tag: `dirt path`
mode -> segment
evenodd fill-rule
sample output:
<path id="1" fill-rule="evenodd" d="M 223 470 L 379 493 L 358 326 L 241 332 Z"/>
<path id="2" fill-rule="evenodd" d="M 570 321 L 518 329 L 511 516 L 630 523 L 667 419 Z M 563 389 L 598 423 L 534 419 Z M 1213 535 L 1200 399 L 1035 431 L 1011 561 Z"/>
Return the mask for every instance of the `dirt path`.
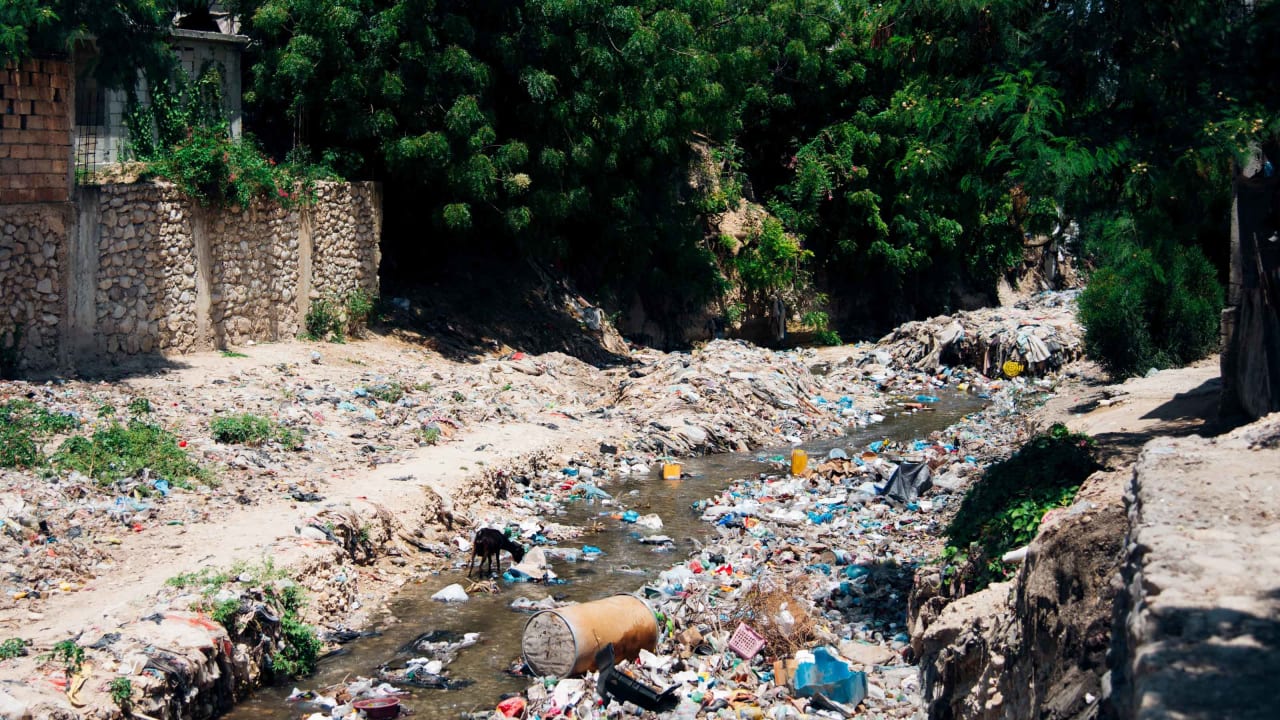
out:
<path id="1" fill-rule="evenodd" d="M 1038 420 L 1045 425 L 1061 421 L 1072 430 L 1094 436 L 1105 463 L 1132 462 L 1144 443 L 1157 436 L 1178 436 L 1217 431 L 1216 417 L 1221 386 L 1218 356 L 1214 355 L 1185 368 L 1165 370 L 1146 377 L 1133 378 L 1118 384 L 1110 384 L 1093 363 L 1079 363 L 1076 367 L 1076 378 L 1061 385 L 1057 394 L 1037 414 Z"/>

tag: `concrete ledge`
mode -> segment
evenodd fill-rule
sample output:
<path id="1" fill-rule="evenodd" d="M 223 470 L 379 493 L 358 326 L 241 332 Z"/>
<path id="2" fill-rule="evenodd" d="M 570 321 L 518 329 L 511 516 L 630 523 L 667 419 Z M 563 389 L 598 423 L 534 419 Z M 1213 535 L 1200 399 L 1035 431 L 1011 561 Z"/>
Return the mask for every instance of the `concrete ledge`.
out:
<path id="1" fill-rule="evenodd" d="M 1280 717 L 1280 698 L 1273 686 L 1280 673 L 1280 508 L 1280 415 L 1273 415 L 1218 439 L 1159 439 L 1146 445 L 1135 470 L 1129 497 L 1131 521 L 1113 639 L 1110 709 L 1114 718 L 1230 718 L 1244 720 Z"/>

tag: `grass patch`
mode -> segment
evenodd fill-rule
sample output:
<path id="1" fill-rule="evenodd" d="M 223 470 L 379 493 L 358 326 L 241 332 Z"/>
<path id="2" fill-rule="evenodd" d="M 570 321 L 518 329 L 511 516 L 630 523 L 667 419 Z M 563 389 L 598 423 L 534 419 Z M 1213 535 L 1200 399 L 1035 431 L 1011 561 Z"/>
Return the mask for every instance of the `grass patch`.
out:
<path id="1" fill-rule="evenodd" d="M 173 433 L 156 424 L 134 419 L 125 424 L 114 422 L 97 430 L 90 437 L 76 436 L 64 441 L 52 458 L 53 465 L 62 470 L 75 470 L 96 480 L 101 484 L 110 484 L 120 480 L 136 476 L 147 469 L 155 476 L 168 480 L 171 486 L 190 489 L 192 479 L 208 483 L 212 479 L 208 472 L 188 456 Z"/>
<path id="2" fill-rule="evenodd" d="M 33 468 L 44 464 L 45 458 L 40 446 L 41 441 L 53 435 L 64 433 L 77 429 L 80 425 L 79 420 L 70 415 L 54 413 L 28 400 L 16 399 L 0 404 L 0 467 L 21 468 Z"/>
<path id="3" fill-rule="evenodd" d="M 283 427 L 267 418 L 249 413 L 217 417 L 210 422 L 210 431 L 215 441 L 226 444 L 236 444 L 254 447 L 260 446 L 270 441 L 274 441 L 287 448 L 295 448 L 301 445 L 303 437 L 300 431 Z"/>
<path id="4" fill-rule="evenodd" d="M 405 389 L 403 385 L 396 381 L 389 381 L 384 383 L 380 383 L 367 388 L 369 395 L 382 402 L 393 404 L 397 402 L 405 396 Z"/>
<path id="5" fill-rule="evenodd" d="M 233 575 L 229 571 L 210 568 L 204 568 L 198 571 L 189 573 L 182 573 L 165 581 L 166 585 L 180 589 L 199 589 L 204 595 L 212 595 L 233 579 Z"/>
<path id="6" fill-rule="evenodd" d="M 1063 425 L 1055 424 L 1048 432 L 1032 438 L 1008 459 L 991 465 L 966 496 L 946 532 L 948 539 L 943 558 L 949 576 L 967 575 L 961 579 L 970 592 L 1007 577 L 1012 569 L 999 559 L 1004 553 L 1027 544 L 1035 537 L 1044 514 L 1054 508 L 1070 505 L 1081 483 L 1099 467 L 1093 455 L 1093 440 L 1087 435 L 1072 433 Z"/>
<path id="7" fill-rule="evenodd" d="M 9 659 L 25 656 L 28 654 L 27 643 L 24 639 L 14 637 L 7 639 L 0 644 L 0 660 Z"/>

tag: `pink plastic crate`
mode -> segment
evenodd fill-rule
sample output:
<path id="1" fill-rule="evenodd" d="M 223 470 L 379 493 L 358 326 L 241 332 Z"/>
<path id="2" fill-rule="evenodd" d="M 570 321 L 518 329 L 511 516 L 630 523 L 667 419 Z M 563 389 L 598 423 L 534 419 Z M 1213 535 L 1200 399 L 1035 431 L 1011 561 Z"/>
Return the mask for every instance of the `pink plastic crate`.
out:
<path id="1" fill-rule="evenodd" d="M 728 643 L 728 647 L 742 658 L 748 660 L 755 656 L 765 646 L 765 641 L 762 636 L 744 623 L 740 623 L 735 630 Z"/>

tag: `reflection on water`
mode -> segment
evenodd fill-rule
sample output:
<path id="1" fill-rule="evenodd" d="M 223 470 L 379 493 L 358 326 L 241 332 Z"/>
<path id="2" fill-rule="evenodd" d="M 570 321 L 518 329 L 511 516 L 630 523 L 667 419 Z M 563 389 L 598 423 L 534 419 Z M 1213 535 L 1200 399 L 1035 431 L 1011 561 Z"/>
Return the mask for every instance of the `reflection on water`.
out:
<path id="1" fill-rule="evenodd" d="M 399 667 L 411 655 L 399 653 L 400 648 L 425 631 L 482 632 L 482 642 L 464 650 L 447 669 L 453 679 L 474 681 L 467 687 L 449 691 L 406 688 L 413 692 L 404 702 L 424 718 L 456 717 L 462 712 L 492 710 L 501 694 L 524 691 L 530 681 L 503 673 L 519 656 L 522 630 L 530 615 L 509 610 L 510 602 L 522 595 L 538 600 L 550 594 L 577 601 L 588 601 L 621 592 L 632 592 L 693 551 L 712 530 L 689 507 L 695 501 L 716 494 L 729 482 L 767 470 L 757 457 L 774 455 L 768 451 L 757 454 L 727 454 L 687 460 L 682 463 L 695 478 L 673 481 L 627 476 L 604 487 L 626 508 L 661 515 L 665 526 L 661 532 L 677 540 L 674 548 L 639 544 L 634 526 L 606 519 L 603 532 L 578 539 L 572 547 L 588 544 L 600 547 L 605 554 L 594 562 L 553 562 L 554 571 L 569 582 L 563 585 L 504 584 L 497 595 L 475 594 L 467 603 L 447 605 L 429 600 L 432 594 L 452 582 L 466 583 L 465 569 L 445 571 L 421 584 L 407 585 L 390 607 L 394 620 L 382 623 L 383 635 L 348 643 L 345 654 L 326 660 L 317 675 L 298 682 L 300 687 L 317 689 L 358 675 L 371 676 L 380 665 L 394 659 Z M 966 414 L 980 410 L 986 401 L 968 395 L 944 394 L 931 412 L 889 415 L 885 421 L 846 436 L 802 445 L 816 461 L 835 447 L 851 450 L 878 439 L 911 440 L 948 426 Z M 310 713 L 284 702 L 292 687 L 266 688 L 228 714 L 232 720 L 300 718 Z M 584 525 L 615 508 L 584 500 L 569 506 L 556 522 Z"/>

